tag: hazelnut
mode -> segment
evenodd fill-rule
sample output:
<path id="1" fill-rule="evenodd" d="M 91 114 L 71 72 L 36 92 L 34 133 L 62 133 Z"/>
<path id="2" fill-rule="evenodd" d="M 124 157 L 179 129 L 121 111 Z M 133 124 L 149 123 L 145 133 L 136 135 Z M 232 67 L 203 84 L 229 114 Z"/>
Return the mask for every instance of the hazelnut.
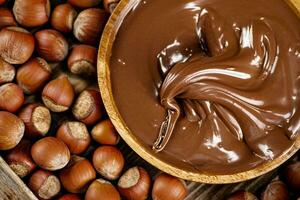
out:
<path id="1" fill-rule="evenodd" d="M 51 77 L 51 69 L 47 62 L 43 59 L 38 57 L 36 58 L 32 58 L 27 62 L 20 67 L 17 72 L 17 76 L 16 78 L 19 86 L 23 89 L 25 93 L 30 94 L 34 93 L 41 89 Z"/>
<path id="2" fill-rule="evenodd" d="M 300 190 L 300 163 L 299 161 L 288 165 L 284 167 L 283 172 L 283 178 L 287 184 L 289 188 L 290 188 L 297 191 Z"/>
<path id="3" fill-rule="evenodd" d="M 22 178 L 26 176 L 32 172 L 36 167 L 36 165 L 32 159 L 30 153 L 31 145 L 30 141 L 26 140 L 22 140 L 17 146 L 8 153 L 6 157 L 6 161 L 10 167 L 18 176 Z"/>
<path id="4" fill-rule="evenodd" d="M 101 179 L 97 179 L 90 185 L 85 195 L 85 200 L 97 200 L 101 199 L 114 200 L 121 200 L 121 198 L 118 191 L 117 190 L 111 183 L 105 180 Z"/>
<path id="5" fill-rule="evenodd" d="M 68 163 L 70 159 L 70 152 L 67 146 L 60 140 L 53 137 L 46 137 L 34 143 L 31 149 L 31 153 L 32 157 L 36 164 L 40 166 L 41 168 L 52 171 L 58 170 L 64 168 Z"/>
<path id="6" fill-rule="evenodd" d="M 87 125 L 92 125 L 96 123 L 96 122 L 100 120 L 104 113 L 104 110 L 102 100 L 99 91 L 97 91 L 93 89 L 89 89 L 85 90 L 81 93 L 80 94 L 76 100 L 74 105 L 72 109 L 72 112 L 75 118 L 80 121 L 86 124 Z"/>
<path id="7" fill-rule="evenodd" d="M 84 9 L 96 6 L 100 4 L 101 0 L 68 0 L 68 4 L 69 3 L 74 6 L 80 8 Z"/>
<path id="8" fill-rule="evenodd" d="M 120 1 L 121 0 L 103 0 L 103 4 L 105 9 L 107 12 L 112 13 L 113 11 L 116 7 Z"/>
<path id="9" fill-rule="evenodd" d="M 70 192 L 74 193 L 78 193 L 82 192 L 87 188 L 91 181 L 93 181 L 96 177 L 96 173 L 92 165 L 87 159 L 80 157 L 76 156 L 72 156 L 72 158 L 69 164 L 66 168 L 61 171 L 59 176 L 62 184 L 65 189 Z"/>
<path id="10" fill-rule="evenodd" d="M 15 0 L 13 8 L 13 12 L 16 19 L 18 23 L 25 27 L 35 27 L 40 26 L 44 24 L 48 21 L 50 14 L 50 4 L 49 0 Z"/>
<path id="11" fill-rule="evenodd" d="M 76 19 L 74 23 L 74 27 L 73 31 L 74 35 L 79 41 L 83 43 L 92 45 L 97 46 L 99 42 L 101 34 L 104 28 L 109 15 L 108 14 L 105 10 L 97 8 L 90 8 L 80 12 Z"/>
<path id="12" fill-rule="evenodd" d="M 44 199 L 51 199 L 57 195 L 60 191 L 61 190 L 61 186 L 59 180 L 55 175 L 50 172 L 43 170 L 39 170 L 35 172 L 34 172 L 30 178 L 28 184 L 29 187 L 39 198 Z"/>
<path id="13" fill-rule="evenodd" d="M 101 144 L 108 145 L 116 145 L 119 141 L 120 138 L 116 130 L 113 125 L 109 119 L 102 121 L 94 126 L 94 127 L 91 132 L 92 138 L 97 142 Z"/>
<path id="14" fill-rule="evenodd" d="M 23 122 L 18 117 L 11 113 L 4 111 L 0 111 L 0 150 L 8 150 L 14 148 L 21 140 L 23 136 L 25 131 L 25 127 Z"/>
<path id="15" fill-rule="evenodd" d="M 69 149 L 72 154 L 80 154 L 85 152 L 89 146 L 91 142 L 91 139 L 85 124 L 84 124 L 80 122 L 73 121 L 69 121 L 62 124 L 59 128 L 57 132 L 56 137 L 61 140 L 67 145 Z"/>
<path id="16" fill-rule="evenodd" d="M 72 48 L 72 50 L 68 59 L 68 67 L 71 72 L 75 74 L 79 74 L 88 75 L 88 76 L 92 75 L 96 72 L 97 58 L 97 49 L 94 47 L 87 45 L 77 45 Z"/>
<path id="17" fill-rule="evenodd" d="M 15 76 L 15 68 L 10 64 L 6 62 L 0 58 L 0 84 L 12 82 Z"/>
<path id="18" fill-rule="evenodd" d="M 146 170 L 140 167 L 133 167 L 126 171 L 120 178 L 118 182 L 118 189 L 120 193 L 125 199 L 136 200 L 143 200 L 147 199 L 150 188 L 151 180 L 149 175 Z"/>
<path id="19" fill-rule="evenodd" d="M 64 195 L 57 199 L 60 200 L 81 200 L 79 196 L 75 194 L 66 194 Z"/>
<path id="20" fill-rule="evenodd" d="M 154 182 L 153 188 L 152 191 L 152 199 L 155 200 L 165 200 L 169 199 L 176 200 L 183 200 L 186 196 L 188 191 L 186 185 L 184 181 L 174 177 L 167 174 L 162 174 L 158 176 L 157 176 Z"/>
<path id="21" fill-rule="evenodd" d="M 58 62 L 63 61 L 66 57 L 68 53 L 68 43 L 65 38 L 62 34 L 55 30 L 49 29 L 44 29 L 46 30 L 42 30 L 35 33 L 35 36 L 37 44 L 37 51 L 40 56 L 46 60 L 50 62 Z"/>
<path id="22" fill-rule="evenodd" d="M 19 113 L 19 118 L 24 121 L 25 127 L 25 135 L 28 137 L 32 137 L 45 136 L 48 132 L 50 128 L 51 122 L 51 115 L 49 110 L 45 107 L 39 104 L 35 103 L 27 104 L 24 108 L 23 107 Z"/>
<path id="23" fill-rule="evenodd" d="M 8 111 L 13 113 L 15 112 L 23 105 L 24 101 L 24 94 L 22 89 L 17 85 L 13 83 L 7 83 L 1 86 L 0 87 L 0 109 Z"/>
<path id="24" fill-rule="evenodd" d="M 265 190 L 262 195 L 262 200 L 288 200 L 289 198 L 289 194 L 286 186 L 282 181 L 276 180 L 270 183 Z"/>
<path id="25" fill-rule="evenodd" d="M 34 50 L 34 44 L 35 46 L 34 38 L 31 33 L 26 30 L 22 28 L 16 27 L 5 27 L 7 28 L 3 28 L 0 32 L 0 55 L 2 59 L 11 64 L 22 64 L 26 62 L 31 56 Z"/>
<path id="26" fill-rule="evenodd" d="M 230 195 L 227 199 L 228 200 L 258 200 L 258 198 L 256 196 L 249 192 L 245 191 L 238 191 Z"/>
<path id="27" fill-rule="evenodd" d="M 116 180 L 120 175 L 124 166 L 125 161 L 123 156 L 119 149 L 115 147 L 111 146 L 101 146 L 96 149 L 93 155 L 93 164 L 97 172 L 107 179 L 112 180 Z"/>
<path id="28" fill-rule="evenodd" d="M 66 76 L 61 76 L 49 82 L 44 88 L 42 92 L 42 98 L 44 103 L 51 111 L 56 112 L 62 112 L 68 110 L 69 108 L 72 104 L 75 94 L 74 95 L 74 90 L 71 84 Z"/>
<path id="29" fill-rule="evenodd" d="M 8 26 L 17 26 L 17 24 L 12 13 L 9 9 L 5 8 L 0 8 L 0 29 L 1 29 Z"/>
<path id="30" fill-rule="evenodd" d="M 71 32 L 73 28 L 73 24 L 77 15 L 77 13 L 75 9 L 69 4 L 61 4 L 57 6 L 56 6 L 52 13 L 51 22 L 52 27 L 61 32 L 66 33 Z"/>

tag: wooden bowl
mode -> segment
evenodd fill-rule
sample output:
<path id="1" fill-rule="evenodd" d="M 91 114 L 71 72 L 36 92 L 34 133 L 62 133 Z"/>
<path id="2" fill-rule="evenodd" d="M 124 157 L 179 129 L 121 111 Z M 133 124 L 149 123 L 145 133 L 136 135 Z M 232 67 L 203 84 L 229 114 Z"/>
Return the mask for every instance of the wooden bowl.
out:
<path id="1" fill-rule="evenodd" d="M 98 80 L 101 93 L 107 112 L 114 125 L 121 136 L 130 147 L 139 155 L 148 162 L 163 171 L 174 176 L 187 180 L 211 184 L 221 184 L 238 182 L 248 180 L 264 174 L 279 166 L 297 152 L 300 147 L 300 137 L 297 138 L 292 147 L 279 157 L 273 160 L 260 165 L 253 169 L 243 172 L 227 175 L 217 175 L 200 173 L 194 170 L 182 168 L 166 162 L 158 157 L 150 148 L 145 146 L 130 130 L 122 118 L 115 104 L 112 92 L 109 66 L 112 48 L 117 32 L 124 18 L 130 10 L 136 0 L 122 0 L 117 7 L 111 16 L 102 35 L 98 56 Z M 300 0 L 287 0 L 287 3 L 294 9 L 298 16 L 300 16 Z"/>

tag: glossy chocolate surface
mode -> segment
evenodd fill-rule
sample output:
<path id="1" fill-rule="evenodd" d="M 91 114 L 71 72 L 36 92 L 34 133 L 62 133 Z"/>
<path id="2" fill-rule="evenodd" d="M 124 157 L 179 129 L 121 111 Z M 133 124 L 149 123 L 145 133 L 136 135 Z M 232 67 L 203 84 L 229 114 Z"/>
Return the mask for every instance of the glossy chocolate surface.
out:
<path id="1" fill-rule="evenodd" d="M 298 133 L 300 128 L 300 20 L 284 1 L 279 0 L 143 0 L 137 1 L 124 20 L 119 29 L 113 48 L 110 67 L 113 95 L 120 114 L 132 132 L 148 147 L 157 152 L 158 156 L 171 164 L 187 167 L 209 173 L 228 174 L 249 170 L 262 163 L 277 157 L 289 149 Z"/>

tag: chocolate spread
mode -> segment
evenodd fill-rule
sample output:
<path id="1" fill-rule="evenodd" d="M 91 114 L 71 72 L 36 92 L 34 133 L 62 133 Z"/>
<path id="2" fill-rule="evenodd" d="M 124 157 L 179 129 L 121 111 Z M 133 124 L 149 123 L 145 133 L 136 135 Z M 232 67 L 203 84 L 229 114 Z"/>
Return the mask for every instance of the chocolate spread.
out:
<path id="1" fill-rule="evenodd" d="M 300 127 L 300 20 L 288 5 L 282 0 L 136 0 L 120 26 L 113 48 L 110 66 L 113 96 L 119 112 L 129 128 L 148 148 L 152 148 L 160 158 L 171 164 L 209 173 L 229 174 L 249 170 L 262 163 L 280 156 L 291 147 Z"/>

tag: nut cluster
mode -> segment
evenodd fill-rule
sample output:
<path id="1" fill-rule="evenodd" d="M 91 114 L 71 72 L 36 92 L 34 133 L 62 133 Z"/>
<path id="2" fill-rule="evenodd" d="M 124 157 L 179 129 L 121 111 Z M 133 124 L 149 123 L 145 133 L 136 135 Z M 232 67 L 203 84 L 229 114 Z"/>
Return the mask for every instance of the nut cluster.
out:
<path id="1" fill-rule="evenodd" d="M 54 5 L 51 0 L 17 0 L 8 2 L 0 0 L 0 151 L 11 168 L 20 178 L 24 178 L 28 186 L 39 199 L 79 200 L 77 199 L 96 200 L 102 199 L 111 200 L 130 199 L 144 200 L 151 196 L 157 200 L 183 200 L 187 193 L 187 189 L 184 182 L 172 176 L 162 174 L 155 179 L 152 190 L 151 177 L 144 167 L 136 166 L 128 168 L 122 151 L 119 145 L 120 138 L 111 121 L 107 118 L 100 93 L 96 85 L 97 46 L 108 17 L 120 0 L 68 0 L 63 3 Z"/>

